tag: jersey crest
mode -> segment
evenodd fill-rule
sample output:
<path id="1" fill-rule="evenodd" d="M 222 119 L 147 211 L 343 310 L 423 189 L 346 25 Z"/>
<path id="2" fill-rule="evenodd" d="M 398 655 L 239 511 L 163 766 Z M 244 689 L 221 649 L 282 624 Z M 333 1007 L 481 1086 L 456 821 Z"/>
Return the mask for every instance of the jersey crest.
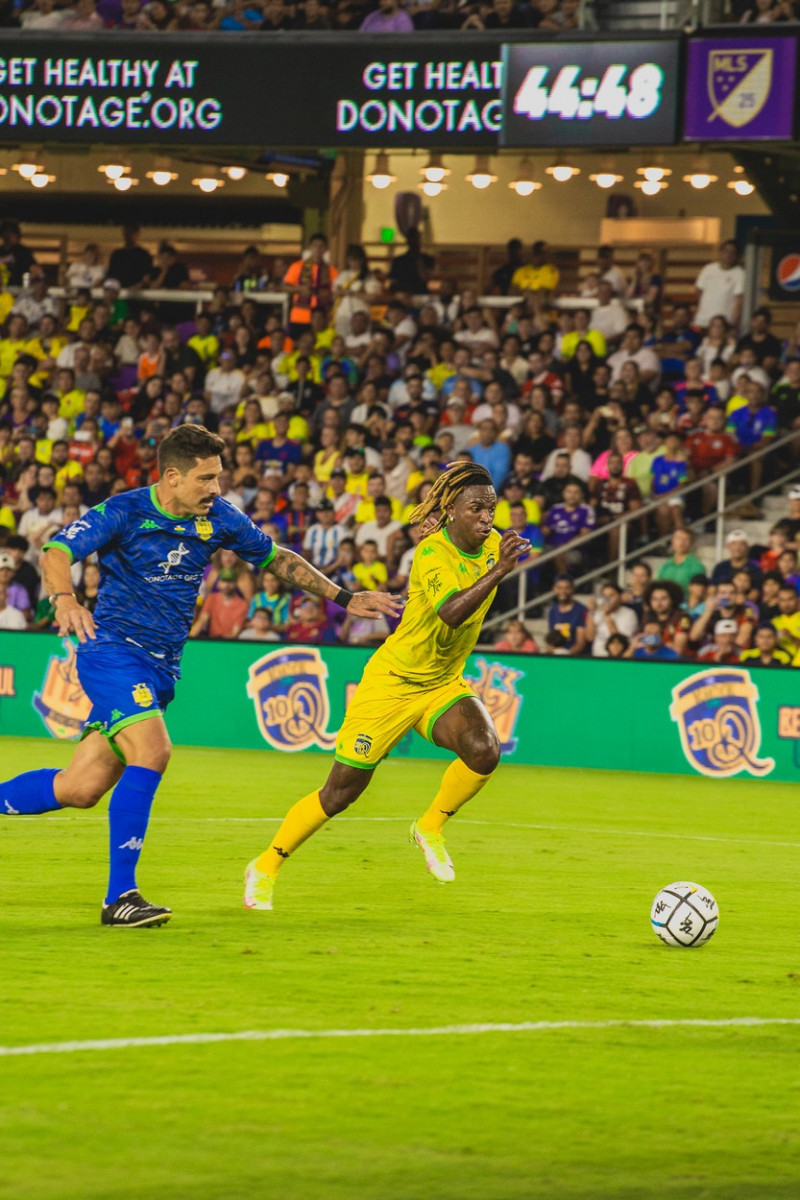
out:
<path id="1" fill-rule="evenodd" d="M 151 707 L 155 701 L 152 692 L 146 683 L 137 683 L 132 690 L 132 699 L 137 706 L 145 709 Z"/>
<path id="2" fill-rule="evenodd" d="M 202 516 L 195 519 L 195 529 L 197 534 L 203 541 L 207 541 L 212 537 L 214 530 L 212 522 L 206 517 Z"/>
<path id="3" fill-rule="evenodd" d="M 326 683 L 328 671 L 317 647 L 279 648 L 266 654 L 250 666 L 246 694 L 253 700 L 259 729 L 265 741 L 276 750 L 303 751 L 315 746 L 323 750 L 333 750 L 337 737 L 326 729 L 330 719 L 330 705 Z"/>

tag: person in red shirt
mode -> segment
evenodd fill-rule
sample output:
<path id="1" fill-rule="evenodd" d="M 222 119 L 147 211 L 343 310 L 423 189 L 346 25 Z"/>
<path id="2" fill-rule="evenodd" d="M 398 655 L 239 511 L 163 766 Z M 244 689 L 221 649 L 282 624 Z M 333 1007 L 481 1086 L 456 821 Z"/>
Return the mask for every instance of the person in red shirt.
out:
<path id="1" fill-rule="evenodd" d="M 725 431 L 726 418 L 722 408 L 712 407 L 707 410 L 704 423 L 705 428 L 689 434 L 686 445 L 690 469 L 694 479 L 701 478 L 733 462 L 736 456 L 737 444 L 734 438 Z M 702 514 L 710 513 L 715 508 L 717 499 L 717 484 L 709 480 L 702 489 Z"/>
<path id="2" fill-rule="evenodd" d="M 146 487 L 158 482 L 159 478 L 157 460 L 156 439 L 147 437 L 139 442 L 137 450 L 136 458 L 124 475 L 126 487 L 130 489 Z"/>
<path id="3" fill-rule="evenodd" d="M 190 632 L 190 637 L 197 637 L 205 633 L 209 638 L 228 639 L 236 639 L 246 624 L 248 609 L 248 603 L 237 590 L 237 571 L 232 568 L 223 568 L 219 573 L 217 590 L 206 597 L 199 615 L 195 621 Z"/>
<path id="4" fill-rule="evenodd" d="M 689 648 L 689 634 L 692 624 L 691 619 L 688 614 L 681 610 L 682 592 L 680 586 L 670 581 L 656 581 L 648 586 L 644 595 L 644 613 L 643 624 L 649 621 L 657 621 L 661 629 L 662 642 L 672 648 L 680 655 L 685 655 Z"/>
<path id="5" fill-rule="evenodd" d="M 733 664 L 741 662 L 741 652 L 736 643 L 738 629 L 736 621 L 731 619 L 720 619 L 715 622 L 713 641 L 702 647 L 697 656 L 698 662 L 707 663 Z"/>
<path id="6" fill-rule="evenodd" d="M 308 595 L 304 595 L 291 613 L 288 626 L 287 637 L 289 641 L 301 643 L 315 643 L 331 640 L 331 627 L 327 617 L 324 601 L 319 597 Z"/>
<path id="7" fill-rule="evenodd" d="M 330 309 L 332 301 L 332 294 L 338 271 L 324 259 L 329 246 L 326 236 L 318 232 L 310 238 L 306 255 L 292 263 L 287 271 L 283 282 L 292 293 L 290 316 L 290 331 L 293 338 L 310 327 L 312 310 L 319 307 Z"/>

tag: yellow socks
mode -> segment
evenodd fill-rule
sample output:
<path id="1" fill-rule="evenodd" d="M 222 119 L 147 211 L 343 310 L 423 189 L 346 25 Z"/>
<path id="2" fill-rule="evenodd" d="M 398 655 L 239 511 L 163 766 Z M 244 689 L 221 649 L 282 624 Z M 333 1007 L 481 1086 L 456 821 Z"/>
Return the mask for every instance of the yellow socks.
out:
<path id="1" fill-rule="evenodd" d="M 445 772 L 438 792 L 429 808 L 419 819 L 417 823 L 421 831 L 431 833 L 440 832 L 445 822 L 462 806 L 476 795 L 491 777 L 490 775 L 480 775 L 474 772 L 458 758 L 450 764 Z"/>
<path id="2" fill-rule="evenodd" d="M 330 819 L 321 807 L 319 789 L 298 801 L 289 811 L 283 821 L 270 847 L 255 860 L 255 868 L 275 879 L 284 860 L 306 840 Z"/>

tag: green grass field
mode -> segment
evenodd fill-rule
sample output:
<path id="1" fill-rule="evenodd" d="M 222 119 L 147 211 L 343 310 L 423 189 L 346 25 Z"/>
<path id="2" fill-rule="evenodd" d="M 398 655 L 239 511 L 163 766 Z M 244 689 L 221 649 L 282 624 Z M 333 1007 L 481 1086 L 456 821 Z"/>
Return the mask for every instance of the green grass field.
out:
<path id="1" fill-rule="evenodd" d="M 145 896 L 174 907 L 173 923 L 157 931 L 119 931 L 99 927 L 106 854 L 105 811 L 0 820 L 0 1042 L 3 1046 L 218 1032 L 430 1029 L 473 1023 L 567 1022 L 800 1017 L 799 915 L 800 807 L 792 785 L 505 767 L 449 830 L 459 879 L 447 889 L 434 883 L 406 839 L 408 822 L 426 805 L 442 770 L 439 764 L 391 760 L 360 803 L 305 846 L 283 872 L 274 915 L 241 908 L 241 869 L 265 843 L 288 804 L 324 779 L 324 757 L 178 748 L 158 798 L 139 876 Z M 760 1027 L 570 1028 L 465 1034 L 239 1041 L 0 1056 L 0 1195 L 5 1200 L 499 1200 L 783 1200 L 800 1194 L 799 1026 L 768 1024 Z M 680 878 L 695 878 L 715 892 L 722 911 L 719 932 L 703 950 L 668 950 L 649 930 L 649 906 L 658 887 Z M 2 775 L 68 759 L 70 746 L 5 738 L 0 746 Z"/>

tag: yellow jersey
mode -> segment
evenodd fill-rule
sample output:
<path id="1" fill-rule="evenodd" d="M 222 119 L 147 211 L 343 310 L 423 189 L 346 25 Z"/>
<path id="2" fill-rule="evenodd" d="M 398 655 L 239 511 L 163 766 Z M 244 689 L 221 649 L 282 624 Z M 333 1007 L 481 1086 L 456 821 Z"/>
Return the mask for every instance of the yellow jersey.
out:
<path id="1" fill-rule="evenodd" d="M 453 629 L 438 617 L 439 609 L 449 597 L 470 587 L 498 562 L 501 537 L 494 529 L 477 554 L 468 554 L 454 546 L 445 527 L 423 539 L 415 551 L 409 579 L 408 598 L 400 625 L 373 656 L 370 662 L 370 673 L 389 673 L 420 686 L 436 686 L 460 676 L 469 655 L 477 642 L 484 619 L 495 595 L 495 590 L 491 591 L 473 615 Z"/>
<path id="2" fill-rule="evenodd" d="M 792 614 L 782 614 L 772 619 L 772 625 L 777 631 L 779 647 L 790 656 L 793 666 L 800 666 L 800 649 L 793 638 L 800 638 L 800 611 Z M 787 633 L 791 635 L 787 637 Z"/>

